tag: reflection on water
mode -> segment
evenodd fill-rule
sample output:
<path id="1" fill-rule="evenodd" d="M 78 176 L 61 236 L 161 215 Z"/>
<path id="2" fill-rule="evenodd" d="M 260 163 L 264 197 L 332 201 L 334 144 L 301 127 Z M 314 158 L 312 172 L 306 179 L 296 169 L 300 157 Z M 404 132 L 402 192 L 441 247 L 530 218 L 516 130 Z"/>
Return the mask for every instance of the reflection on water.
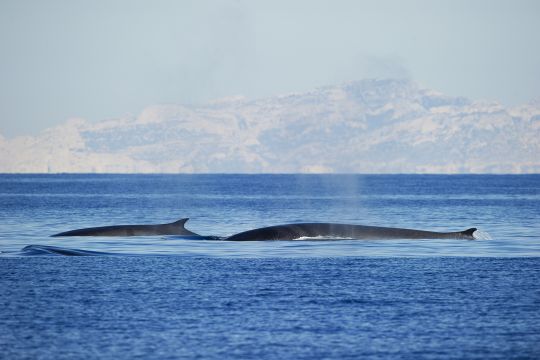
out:
<path id="1" fill-rule="evenodd" d="M 360 240 L 344 239 L 336 240 L 312 239 L 285 241 L 261 241 L 237 242 L 214 240 L 204 240 L 182 239 L 178 237 L 155 237 L 109 238 L 72 238 L 59 241 L 55 239 L 47 241 L 47 245 L 37 245 L 27 246 L 18 251 L 5 251 L 2 256 L 55 255 L 164 255 L 210 257 L 240 257 L 249 258 L 290 257 L 401 257 L 446 256 L 507 257 L 538 256 L 538 244 L 527 245 L 505 240 L 488 240 L 484 239 L 474 240 Z"/>

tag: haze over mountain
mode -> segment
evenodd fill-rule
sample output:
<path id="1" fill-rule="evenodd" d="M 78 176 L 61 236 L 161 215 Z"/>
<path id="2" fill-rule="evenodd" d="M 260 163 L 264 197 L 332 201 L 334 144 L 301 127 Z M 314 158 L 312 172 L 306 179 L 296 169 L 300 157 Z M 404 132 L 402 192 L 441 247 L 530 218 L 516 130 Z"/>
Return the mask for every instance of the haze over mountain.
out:
<path id="1" fill-rule="evenodd" d="M 72 119 L 59 126 L 45 130 L 38 135 L 6 139 L 0 135 L 0 172 L 17 173 L 97 172 L 102 173 L 232 173 L 260 172 L 271 173 L 314 172 L 365 173 L 540 173 L 540 100 L 507 109 L 497 102 L 476 101 L 461 97 L 451 97 L 429 89 L 425 89 L 408 80 L 364 80 L 316 89 L 310 92 L 289 94 L 260 99 L 233 97 L 198 106 L 166 105 L 149 106 L 136 116 L 91 123 L 81 119 Z"/>

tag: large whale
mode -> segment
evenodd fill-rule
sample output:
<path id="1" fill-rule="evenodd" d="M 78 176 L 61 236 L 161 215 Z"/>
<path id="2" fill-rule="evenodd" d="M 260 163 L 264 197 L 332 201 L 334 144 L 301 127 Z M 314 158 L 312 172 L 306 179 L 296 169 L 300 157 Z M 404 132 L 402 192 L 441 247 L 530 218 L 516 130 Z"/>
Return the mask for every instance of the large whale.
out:
<path id="1" fill-rule="evenodd" d="M 328 223 L 298 223 L 296 224 L 289 224 L 266 227 L 251 230 L 243 232 L 224 238 L 224 240 L 239 241 L 276 240 L 292 240 L 300 238 L 312 238 L 316 237 L 325 238 L 338 238 L 367 240 L 374 239 L 466 239 L 470 240 L 474 239 L 473 233 L 478 229 L 472 228 L 459 232 L 436 232 L 410 229 L 355 225 Z"/>
<path id="2" fill-rule="evenodd" d="M 184 228 L 184 225 L 190 218 L 184 218 L 174 222 L 164 224 L 142 225 L 119 225 L 96 227 L 78 229 L 59 233 L 52 235 L 53 237 L 66 236 L 141 236 L 164 235 L 178 235 L 199 236 L 199 235 Z"/>

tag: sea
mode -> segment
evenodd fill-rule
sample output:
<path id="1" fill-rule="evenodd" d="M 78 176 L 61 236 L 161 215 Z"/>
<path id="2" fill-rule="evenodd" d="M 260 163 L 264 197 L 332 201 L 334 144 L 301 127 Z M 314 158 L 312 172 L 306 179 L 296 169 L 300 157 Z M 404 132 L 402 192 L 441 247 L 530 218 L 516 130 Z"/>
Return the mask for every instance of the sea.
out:
<path id="1" fill-rule="evenodd" d="M 211 174 L 189 175 L 141 174 L 127 175 L 85 174 L 1 174 L 0 179 L 0 359 L 458 359 L 540 359 L 540 175 L 309 175 L 305 174 L 261 175 Z M 56 233 L 79 228 L 123 224 L 153 224 L 170 222 L 189 217 L 186 228 L 201 235 L 224 237 L 257 227 L 300 222 L 328 222 L 455 232 L 477 227 L 474 240 L 370 240 L 307 238 L 288 241 L 237 242 L 181 236 L 102 237 L 50 237 Z"/>

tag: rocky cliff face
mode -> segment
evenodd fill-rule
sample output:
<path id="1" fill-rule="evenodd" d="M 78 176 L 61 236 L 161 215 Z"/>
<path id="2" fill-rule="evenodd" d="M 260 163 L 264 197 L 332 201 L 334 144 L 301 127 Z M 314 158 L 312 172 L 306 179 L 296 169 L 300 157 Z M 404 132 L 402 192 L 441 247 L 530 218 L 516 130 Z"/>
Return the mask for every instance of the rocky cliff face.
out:
<path id="1" fill-rule="evenodd" d="M 60 126 L 49 129 L 34 137 L 0 138 L 0 172 L 116 172 L 121 173 L 144 172 L 272 172 L 431 173 L 523 173 L 540 172 L 540 100 L 514 108 L 505 108 L 496 103 L 474 101 L 460 97 L 450 97 L 404 80 L 365 80 L 317 89 L 311 92 L 290 94 L 254 100 L 238 97 L 225 99 L 199 106 L 161 105 L 148 107 L 138 117 L 115 119 L 92 123 L 79 119 L 73 119 Z"/>

